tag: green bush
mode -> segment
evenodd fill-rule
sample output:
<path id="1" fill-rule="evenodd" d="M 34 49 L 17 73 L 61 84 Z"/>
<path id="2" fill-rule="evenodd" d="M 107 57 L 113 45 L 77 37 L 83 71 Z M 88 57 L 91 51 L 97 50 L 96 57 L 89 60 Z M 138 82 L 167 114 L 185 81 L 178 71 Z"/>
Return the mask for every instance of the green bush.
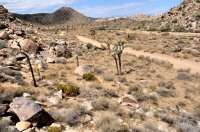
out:
<path id="1" fill-rule="evenodd" d="M 89 49 L 90 49 L 94 46 L 90 43 L 89 43 L 86 45 L 88 50 Z"/>
<path id="2" fill-rule="evenodd" d="M 68 83 L 70 84 L 61 85 L 63 84 L 58 85 L 57 88 L 58 91 L 62 90 L 66 95 L 72 96 L 76 96 L 80 94 L 79 87 L 75 86 L 77 85 L 72 84 Z"/>
<path id="3" fill-rule="evenodd" d="M 154 27 L 149 27 L 148 31 L 155 31 L 158 30 Z"/>
<path id="4" fill-rule="evenodd" d="M 177 23 L 178 21 L 178 19 L 176 18 L 172 20 L 172 23 Z"/>
<path id="5" fill-rule="evenodd" d="M 55 126 L 51 126 L 48 131 L 49 132 L 61 132 L 61 129 L 60 128 Z"/>
<path id="6" fill-rule="evenodd" d="M 163 32 L 169 32 L 171 29 L 170 24 L 166 24 L 166 25 L 160 27 L 160 31 Z"/>
<path id="7" fill-rule="evenodd" d="M 176 27 L 175 27 L 174 31 L 177 32 L 185 32 L 186 31 L 184 26 L 178 26 Z"/>
<path id="8" fill-rule="evenodd" d="M 87 74 L 83 74 L 83 79 L 85 79 L 87 81 L 93 81 L 98 79 L 94 76 L 94 75 L 90 73 L 85 73 Z"/>

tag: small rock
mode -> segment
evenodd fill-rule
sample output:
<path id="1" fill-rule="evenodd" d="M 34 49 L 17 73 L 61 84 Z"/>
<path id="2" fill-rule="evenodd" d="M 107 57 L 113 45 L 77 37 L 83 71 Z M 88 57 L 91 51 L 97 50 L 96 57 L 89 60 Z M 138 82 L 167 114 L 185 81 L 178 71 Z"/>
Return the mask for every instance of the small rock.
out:
<path id="1" fill-rule="evenodd" d="M 149 117 L 153 117 L 154 113 L 153 115 L 153 112 L 150 112 L 150 111 L 146 113 L 146 116 Z"/>
<path id="2" fill-rule="evenodd" d="M 28 129 L 31 125 L 31 123 L 29 122 L 24 122 L 26 121 L 22 122 L 18 122 L 16 125 L 16 128 L 20 131 L 22 131 Z"/>
<path id="3" fill-rule="evenodd" d="M 62 125 L 59 123 L 52 123 L 50 127 L 57 127 L 61 129 L 62 129 Z"/>
<path id="4" fill-rule="evenodd" d="M 62 90 L 61 90 L 56 93 L 56 94 L 58 98 L 62 100 L 63 99 L 62 94 L 63 94 Z"/>
<path id="5" fill-rule="evenodd" d="M 49 98 L 49 102 L 50 102 L 55 105 L 57 105 L 59 103 L 58 99 L 53 97 L 54 98 Z"/>
<path id="6" fill-rule="evenodd" d="M 90 73 L 90 66 L 86 64 L 82 65 L 78 67 L 75 69 L 75 73 L 81 75 L 79 76 L 83 76 L 83 74 Z"/>
<path id="7" fill-rule="evenodd" d="M 155 99 L 159 99 L 159 97 L 158 93 L 154 92 L 150 93 L 149 94 L 150 97 Z"/>
<path id="8" fill-rule="evenodd" d="M 124 95 L 126 96 L 122 97 L 122 104 L 121 105 L 127 106 L 131 106 L 135 107 L 136 110 L 139 106 L 139 105 L 136 99 L 131 95 Z"/>
<path id="9" fill-rule="evenodd" d="M 149 81 L 145 80 L 141 80 L 138 82 L 143 83 L 147 83 Z"/>
<path id="10" fill-rule="evenodd" d="M 141 108 L 138 109 L 134 111 L 137 113 L 143 115 L 144 113 L 143 109 Z"/>
<path id="11" fill-rule="evenodd" d="M 2 115 L 6 113 L 9 108 L 9 105 L 7 104 L 0 104 L 0 115 Z"/>
<path id="12" fill-rule="evenodd" d="M 55 59 L 51 57 L 47 57 L 47 58 L 46 62 L 49 63 L 55 63 Z"/>
<path id="13" fill-rule="evenodd" d="M 30 97 L 32 96 L 28 93 L 23 93 L 23 97 Z"/>
<path id="14" fill-rule="evenodd" d="M 85 106 L 87 112 L 91 111 L 93 108 L 91 102 L 87 101 L 86 101 L 81 104 L 84 106 Z"/>
<path id="15" fill-rule="evenodd" d="M 170 107 L 170 111 L 175 112 L 179 112 L 179 107 L 177 105 L 173 105 L 175 106 Z"/>
<path id="16" fill-rule="evenodd" d="M 159 125 L 158 128 L 159 131 L 164 132 L 169 132 L 169 131 L 165 126 Z"/>

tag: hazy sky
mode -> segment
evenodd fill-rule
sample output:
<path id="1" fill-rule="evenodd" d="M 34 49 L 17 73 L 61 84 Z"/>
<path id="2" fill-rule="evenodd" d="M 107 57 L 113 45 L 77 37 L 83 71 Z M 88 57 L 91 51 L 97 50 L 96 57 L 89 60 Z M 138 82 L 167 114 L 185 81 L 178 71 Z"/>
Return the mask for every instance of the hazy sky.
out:
<path id="1" fill-rule="evenodd" d="M 43 13 L 51 13 L 63 6 L 67 6 L 70 7 L 83 14 L 90 17 L 102 17 L 121 16 L 131 16 L 135 14 L 157 14 L 155 13 L 161 14 L 167 11 L 171 8 L 179 4 L 184 0 L 97 0 L 99 1 L 91 0 L 0 0 L 0 4 L 7 8 L 10 12 L 22 14 Z"/>

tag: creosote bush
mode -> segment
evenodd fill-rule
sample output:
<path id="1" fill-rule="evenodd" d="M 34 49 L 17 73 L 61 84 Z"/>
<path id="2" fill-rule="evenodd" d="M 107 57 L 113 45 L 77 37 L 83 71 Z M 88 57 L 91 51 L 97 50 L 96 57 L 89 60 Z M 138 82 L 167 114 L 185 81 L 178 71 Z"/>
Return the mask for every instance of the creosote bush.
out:
<path id="1" fill-rule="evenodd" d="M 66 95 L 72 96 L 76 96 L 80 94 L 79 87 L 78 87 L 74 84 L 68 83 L 70 84 L 61 85 L 63 84 L 58 85 L 57 88 L 58 91 L 62 90 Z"/>
<path id="2" fill-rule="evenodd" d="M 98 79 L 94 76 L 95 75 L 90 73 L 86 73 L 84 74 L 83 75 L 83 79 L 85 79 L 87 81 L 93 81 Z"/>
<path id="3" fill-rule="evenodd" d="M 49 132 L 61 132 L 61 129 L 60 128 L 55 126 L 51 126 L 48 131 Z"/>

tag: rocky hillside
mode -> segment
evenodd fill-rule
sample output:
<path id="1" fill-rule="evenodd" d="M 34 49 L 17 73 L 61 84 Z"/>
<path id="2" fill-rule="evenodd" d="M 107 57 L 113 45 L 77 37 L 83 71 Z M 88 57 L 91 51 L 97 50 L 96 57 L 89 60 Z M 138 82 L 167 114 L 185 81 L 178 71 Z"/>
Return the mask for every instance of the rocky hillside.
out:
<path id="1" fill-rule="evenodd" d="M 48 25 L 58 24 L 69 23 L 77 24 L 80 23 L 87 23 L 93 20 L 91 20 L 91 19 L 78 12 L 73 9 L 69 7 L 63 7 L 50 14 L 46 13 L 32 14 L 27 14 L 23 15 L 19 14 L 15 14 L 16 17 L 23 20 L 37 24 Z"/>
<path id="2" fill-rule="evenodd" d="M 181 4 L 173 8 L 171 8 L 171 10 L 163 14 L 154 24 L 154 26 L 161 26 L 168 24 L 171 26 L 172 30 L 178 31 L 179 30 L 192 30 L 196 31 L 200 30 L 200 0 L 184 0 Z"/>

